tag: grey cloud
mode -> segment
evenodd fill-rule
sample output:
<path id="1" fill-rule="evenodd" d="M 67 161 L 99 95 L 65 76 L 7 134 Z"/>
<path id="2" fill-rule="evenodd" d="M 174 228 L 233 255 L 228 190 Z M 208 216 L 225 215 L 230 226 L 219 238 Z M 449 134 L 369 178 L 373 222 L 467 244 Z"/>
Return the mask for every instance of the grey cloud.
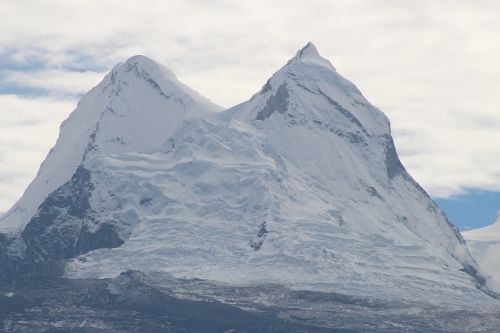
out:
<path id="1" fill-rule="evenodd" d="M 1 181 L 0 188 L 0 211 L 6 211 L 18 199 L 35 175 L 40 164 L 50 148 L 54 144 L 57 137 L 60 122 L 67 117 L 76 104 L 73 100 L 60 100 L 49 98 L 41 98 L 29 99 L 11 95 L 0 95 L 0 110 L 2 121 L 0 121 L 0 177 Z"/>
<path id="2" fill-rule="evenodd" d="M 26 72 L 11 70 L 7 70 L 0 72 L 2 79 L 0 86 L 4 85 L 35 88 L 46 92 L 51 95 L 63 95 L 75 96 L 84 93 L 94 86 L 97 85 L 105 74 L 97 72 L 89 71 L 80 72 L 76 71 L 60 70 L 49 70 L 45 69 L 34 71 Z"/>

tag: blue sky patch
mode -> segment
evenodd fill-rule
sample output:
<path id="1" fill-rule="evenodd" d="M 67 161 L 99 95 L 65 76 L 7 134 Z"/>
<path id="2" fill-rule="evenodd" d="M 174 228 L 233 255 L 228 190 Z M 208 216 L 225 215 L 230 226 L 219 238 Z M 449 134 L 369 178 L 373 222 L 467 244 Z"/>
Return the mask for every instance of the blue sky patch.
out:
<path id="1" fill-rule="evenodd" d="M 500 192 L 480 191 L 472 191 L 465 195 L 460 196 L 447 199 L 440 199 L 436 200 L 440 207 L 444 210 L 451 222 L 457 226 L 461 230 L 468 230 L 483 227 L 492 224 L 495 219 L 497 210 L 500 210 Z"/>

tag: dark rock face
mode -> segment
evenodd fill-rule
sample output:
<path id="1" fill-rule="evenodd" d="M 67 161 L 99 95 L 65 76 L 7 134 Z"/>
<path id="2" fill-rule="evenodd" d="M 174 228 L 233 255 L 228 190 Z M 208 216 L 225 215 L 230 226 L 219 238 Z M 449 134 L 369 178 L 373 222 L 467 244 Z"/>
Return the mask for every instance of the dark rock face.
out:
<path id="1" fill-rule="evenodd" d="M 16 269 L 16 261 L 11 258 L 9 254 L 9 247 L 11 244 L 11 240 L 8 239 L 7 235 L 3 234 L 0 234 L 0 280 L 4 280 L 9 278 Z"/>
<path id="2" fill-rule="evenodd" d="M 405 169 L 400 161 L 398 156 L 396 150 L 392 137 L 388 135 L 384 135 L 384 139 L 386 143 L 385 146 L 385 162 L 389 179 L 392 179 L 397 176 L 401 174 L 405 173 Z"/>
<path id="3" fill-rule="evenodd" d="M 80 165 L 72 177 L 71 180 L 49 195 L 39 208 L 38 212 L 31 220 L 23 231 L 22 236 L 26 244 L 26 254 L 29 261 L 37 263 L 52 260 L 68 259 L 83 253 L 100 248 L 110 248 L 119 246 L 123 243 L 113 225 L 104 223 L 96 231 L 90 231 L 86 225 L 87 220 L 92 220 L 92 214 L 89 201 L 93 190 L 90 171 Z"/>
<path id="4" fill-rule="evenodd" d="M 280 113 L 284 113 L 288 108 L 288 103 L 289 95 L 288 91 L 286 87 L 286 83 L 278 87 L 276 94 L 270 97 L 267 101 L 263 109 L 259 111 L 257 115 L 256 120 L 264 120 L 270 117 L 273 113 L 277 111 Z"/>
<path id="5" fill-rule="evenodd" d="M 83 226 L 80 232 L 74 248 L 76 255 L 88 252 L 96 249 L 103 248 L 113 248 L 121 246 L 124 242 L 120 237 L 117 232 L 114 226 L 106 223 L 102 224 L 98 230 L 94 232 L 89 231 L 87 227 Z"/>
<path id="6" fill-rule="evenodd" d="M 468 265 L 464 265 L 464 266 L 462 270 L 471 276 L 477 282 L 479 286 L 484 286 L 486 285 L 486 281 L 485 279 L 474 266 Z M 498 296 L 493 293 L 489 293 L 493 296 Z M 488 292 L 490 291 L 486 289 L 487 293 Z"/>
<path id="7" fill-rule="evenodd" d="M 90 209 L 89 200 L 94 186 L 90 183 L 90 172 L 86 169 L 80 166 L 70 180 L 48 196 L 40 206 L 37 213 L 26 226 L 22 234 L 22 236 L 27 246 L 27 256 L 31 261 L 38 262 L 46 261 L 48 259 L 63 259 L 70 258 L 78 253 L 75 244 L 75 240 L 77 240 L 81 229 L 81 220 L 85 218 Z"/>
<path id="8" fill-rule="evenodd" d="M 63 266 L 62 261 L 99 248 L 111 248 L 121 246 L 123 241 L 112 223 L 96 223 L 89 201 L 95 186 L 91 183 L 91 172 L 80 165 L 70 180 L 48 196 L 40 206 L 37 213 L 30 221 L 20 235 L 10 236 L 0 234 L 0 279 L 7 280 L 20 277 L 47 276 L 57 276 L 62 272 Z M 95 230 L 90 230 L 87 225 L 96 225 Z M 17 251 L 11 250 L 15 244 Z M 16 252 L 16 256 L 12 256 L 11 252 Z"/>
<path id="9" fill-rule="evenodd" d="M 252 239 L 249 244 L 251 248 L 252 248 L 257 251 L 258 250 L 262 247 L 263 243 L 264 243 L 265 237 L 269 232 L 266 227 L 267 226 L 267 222 L 265 221 L 261 223 L 261 224 L 256 238 Z"/>
<path id="10" fill-rule="evenodd" d="M 262 88 L 260 92 L 260 94 L 264 94 L 272 89 L 272 87 L 269 79 L 264 86 Z"/>
<path id="11" fill-rule="evenodd" d="M 19 239 L 20 235 L 16 235 L 9 239 L 6 235 L 0 234 L 0 239 L 2 239 L 0 246 L 0 281 L 14 281 L 23 277 L 43 277 L 59 275 L 62 271 L 62 266 L 60 261 L 48 260 L 42 263 L 40 262 L 33 262 L 27 259 L 25 256 L 24 248 L 20 250 L 20 253 L 11 249 L 20 245 L 25 245 Z"/>
<path id="12" fill-rule="evenodd" d="M 332 105 L 334 109 L 341 113 L 344 116 L 351 122 L 356 126 L 358 127 L 360 131 L 364 133 L 365 135 L 369 136 L 368 133 L 360 121 L 349 111 L 330 97 L 326 94 L 320 89 L 318 89 L 318 93 L 328 101 L 328 103 Z"/>

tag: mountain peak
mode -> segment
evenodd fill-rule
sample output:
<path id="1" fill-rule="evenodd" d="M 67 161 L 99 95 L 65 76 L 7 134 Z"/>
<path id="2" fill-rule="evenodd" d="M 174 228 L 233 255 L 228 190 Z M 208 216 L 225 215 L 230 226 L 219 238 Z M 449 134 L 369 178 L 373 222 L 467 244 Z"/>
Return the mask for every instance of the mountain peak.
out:
<path id="1" fill-rule="evenodd" d="M 125 62 L 126 64 L 131 63 L 137 62 L 142 63 L 148 63 L 158 65 L 157 62 L 148 57 L 144 55 L 142 55 L 138 54 L 140 55 L 135 55 L 128 58 Z"/>
<path id="2" fill-rule="evenodd" d="M 296 122 L 298 118 L 322 122 L 326 118 L 337 117 L 336 126 L 344 122 L 347 128 L 353 126 L 363 132 L 371 132 L 379 134 L 387 134 L 388 128 L 387 118 L 377 109 L 372 107 L 355 85 L 340 75 L 328 60 L 322 57 L 313 43 L 309 42 L 301 49 L 280 69 L 271 77 L 253 98 L 254 104 L 247 104 L 243 109 L 241 105 L 229 110 L 227 114 L 240 119 L 251 119 L 264 120 L 275 114 L 282 114 L 286 117 L 294 117 L 294 121 L 289 119 L 287 121 Z M 319 107 L 320 102 L 323 106 Z"/>
<path id="3" fill-rule="evenodd" d="M 303 65 L 314 65 L 319 66 L 326 67 L 331 70 L 335 70 L 334 66 L 326 59 L 321 56 L 317 48 L 312 42 L 308 42 L 302 49 L 298 50 L 296 54 L 288 63 L 289 65 L 292 64 L 299 63 Z"/>
<path id="4" fill-rule="evenodd" d="M 168 80 L 177 81 L 177 78 L 173 71 L 160 64 L 148 57 L 143 55 L 134 55 L 126 60 L 124 63 L 120 63 L 116 65 L 113 69 L 113 73 L 117 73 L 122 72 L 127 73 L 134 72 L 139 77 L 151 77 L 151 76 Z"/>
<path id="5" fill-rule="evenodd" d="M 308 42 L 304 47 L 297 52 L 297 57 L 301 58 L 305 56 L 316 56 L 321 57 L 316 47 L 312 42 Z"/>
<path id="6" fill-rule="evenodd" d="M 145 151 L 160 147 L 185 119 L 219 111 L 222 109 L 179 81 L 173 72 L 145 56 L 136 55 L 121 63 L 115 65 L 110 73 L 81 99 L 78 106 L 62 124 L 58 141 L 41 166 L 37 176 L 25 192 L 22 198 L 1 219 L 0 230 L 17 230 L 26 224 L 47 195 L 69 180 L 80 165 L 94 157 L 133 151 Z"/>

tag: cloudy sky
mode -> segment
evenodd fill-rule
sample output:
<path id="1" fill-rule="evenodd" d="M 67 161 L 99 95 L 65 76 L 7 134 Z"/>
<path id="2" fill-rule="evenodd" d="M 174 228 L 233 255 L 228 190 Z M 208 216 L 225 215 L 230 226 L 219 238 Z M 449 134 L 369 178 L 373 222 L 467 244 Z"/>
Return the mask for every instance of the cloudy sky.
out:
<path id="1" fill-rule="evenodd" d="M 260 88 L 267 78 L 309 41 L 313 41 L 322 55 L 332 61 L 337 70 L 356 84 L 370 101 L 382 109 L 391 120 L 397 148 L 405 165 L 416 179 L 438 201 L 461 228 L 491 223 L 496 210 L 500 208 L 500 73 L 500 1 L 496 0 L 261 0 L 245 1 L 213 0 L 171 0 L 167 1 L 101 0 L 69 1 L 47 0 L 2 0 L 0 6 L 0 212 L 8 209 L 22 193 L 57 137 L 59 124 L 74 108 L 80 96 L 97 83 L 114 64 L 136 54 L 145 54 L 173 70 L 181 80 L 222 106 L 228 107 L 247 99 Z"/>

